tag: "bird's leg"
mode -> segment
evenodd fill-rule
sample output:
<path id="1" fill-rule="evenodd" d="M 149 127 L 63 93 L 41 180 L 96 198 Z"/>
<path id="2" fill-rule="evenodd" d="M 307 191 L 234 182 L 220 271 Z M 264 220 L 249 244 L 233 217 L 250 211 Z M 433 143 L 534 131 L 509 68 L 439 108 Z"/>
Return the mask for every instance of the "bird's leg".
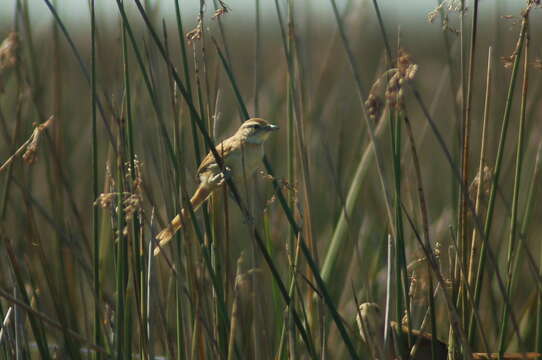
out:
<path id="1" fill-rule="evenodd" d="M 224 171 L 222 171 L 214 175 L 209 179 L 209 183 L 210 183 L 217 186 L 222 186 L 226 180 L 227 179 L 231 178 L 231 170 L 228 166 L 224 167 Z"/>

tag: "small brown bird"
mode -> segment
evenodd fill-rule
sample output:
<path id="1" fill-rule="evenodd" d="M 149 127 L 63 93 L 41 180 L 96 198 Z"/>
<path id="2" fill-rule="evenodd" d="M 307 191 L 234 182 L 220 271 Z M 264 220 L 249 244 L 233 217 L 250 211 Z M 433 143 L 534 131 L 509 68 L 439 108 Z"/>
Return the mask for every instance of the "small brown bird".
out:
<path id="1" fill-rule="evenodd" d="M 242 124 L 235 134 L 216 146 L 216 150 L 223 160 L 226 173 L 222 172 L 212 152 L 208 153 L 201 163 L 197 171 L 200 184 L 190 201 L 194 211 L 198 209 L 209 197 L 214 191 L 223 185 L 226 177 L 231 175 L 234 182 L 238 184 L 244 175 L 251 175 L 263 156 L 263 144 L 272 132 L 279 129 L 279 127 L 269 123 L 265 120 L 260 118 L 252 118 Z M 154 255 L 158 254 L 161 248 L 167 244 L 178 230 L 183 226 L 187 219 L 186 210 L 182 209 L 180 214 L 175 217 L 168 226 L 159 233 L 156 238 L 160 246 L 155 248 Z"/>

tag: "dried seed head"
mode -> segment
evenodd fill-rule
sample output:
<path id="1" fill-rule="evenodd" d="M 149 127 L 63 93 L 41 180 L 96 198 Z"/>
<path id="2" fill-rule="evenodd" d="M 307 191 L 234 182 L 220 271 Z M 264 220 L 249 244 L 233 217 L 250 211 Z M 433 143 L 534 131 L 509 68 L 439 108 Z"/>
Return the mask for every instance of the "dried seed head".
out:
<path id="1" fill-rule="evenodd" d="M 501 57 L 501 61 L 503 64 L 504 68 L 508 69 L 512 68 L 515 58 L 515 56 L 513 55 L 509 56 L 505 56 Z"/>
<path id="2" fill-rule="evenodd" d="M 40 124 L 34 124 L 35 128 L 30 141 L 26 148 L 25 152 L 22 156 L 23 160 L 29 165 L 33 164 L 36 160 L 39 141 L 41 133 L 51 125 L 54 119 L 54 116 L 51 116 L 48 120 Z"/>
<path id="3" fill-rule="evenodd" d="M 491 180 L 493 176 L 492 169 L 488 166 L 484 166 L 483 170 L 481 175 L 479 171 L 473 180 L 469 187 L 469 195 L 472 200 L 474 200 L 480 184 L 480 179 L 482 179 L 482 186 L 480 190 L 483 197 L 488 197 L 490 192 L 491 186 Z"/>
<path id="4" fill-rule="evenodd" d="M 375 121 L 381 116 L 383 107 L 383 102 L 381 98 L 371 93 L 368 97 L 365 103 L 365 106 L 367 110 L 367 113 L 370 118 Z"/>
<path id="5" fill-rule="evenodd" d="M 125 199 L 123 203 L 125 207 L 124 209 L 126 216 L 126 221 L 132 220 L 135 213 L 143 211 L 143 183 L 142 172 L 143 164 L 135 154 L 134 159 L 134 170 L 129 165 L 127 172 L 131 174 L 132 171 L 134 171 L 134 175 L 132 185 L 132 193 Z"/>
<path id="6" fill-rule="evenodd" d="M 404 93 L 403 87 L 406 82 L 414 79 L 418 69 L 418 65 L 413 63 L 410 55 L 401 48 L 397 60 L 397 68 L 393 69 L 394 73 L 389 80 L 385 92 L 385 97 L 389 106 L 399 108 L 403 107 Z"/>
<path id="7" fill-rule="evenodd" d="M 134 193 L 143 194 L 142 183 L 143 185 L 142 172 L 143 164 L 135 153 L 133 162 L 135 167 L 132 170 L 131 162 L 126 162 L 125 166 L 127 170 L 126 173 L 126 178 L 132 180 L 132 190 Z"/>
<path id="8" fill-rule="evenodd" d="M 105 165 L 105 189 L 107 189 L 107 191 L 114 191 L 116 185 L 115 180 L 112 174 L 110 161 L 108 160 Z"/>
<path id="9" fill-rule="evenodd" d="M 399 51 L 399 56 L 397 62 L 397 67 L 402 79 L 408 80 L 412 80 L 415 76 L 418 69 L 418 64 L 413 63 L 411 55 L 401 48 Z"/>
<path id="10" fill-rule="evenodd" d="M 115 199 L 117 195 L 116 193 L 103 193 L 99 195 L 98 199 L 95 200 L 94 205 L 98 205 L 102 208 L 109 208 L 113 206 L 113 202 Z"/>
<path id="11" fill-rule="evenodd" d="M 19 47 L 19 41 L 17 33 L 11 31 L 8 35 L 0 45 L 0 74 L 4 70 L 11 67 L 15 65 L 17 60 L 17 51 Z"/>
<path id="12" fill-rule="evenodd" d="M 464 13 L 467 9 L 467 7 L 463 5 L 461 0 L 446 0 L 448 1 L 444 1 L 447 5 L 447 9 L 448 11 L 459 12 L 463 11 Z"/>
<path id="13" fill-rule="evenodd" d="M 123 202 L 126 221 L 129 221 L 133 219 L 134 215 L 137 211 L 141 210 L 142 206 L 142 198 L 138 195 L 140 194 L 130 194 L 127 199 L 126 198 Z"/>
<path id="14" fill-rule="evenodd" d="M 23 160 L 29 165 L 32 165 L 36 160 L 37 156 L 38 142 L 36 141 L 36 137 L 34 137 L 33 141 L 30 142 L 26 148 L 25 152 L 22 156 Z"/>
<path id="15" fill-rule="evenodd" d="M 404 74 L 409 65 L 412 64 L 411 60 L 411 56 L 405 51 L 403 49 L 399 49 L 399 55 L 397 59 L 397 67 L 400 73 Z"/>
<path id="16" fill-rule="evenodd" d="M 191 42 L 201 39 L 203 32 L 203 22 L 202 18 L 198 15 L 196 27 L 192 30 L 187 33 L 186 36 L 187 39 L 190 45 Z"/>
<path id="17" fill-rule="evenodd" d="M 409 80 L 413 80 L 416 74 L 418 69 L 418 65 L 416 64 L 412 64 L 408 66 L 405 72 L 405 79 Z"/>
<path id="18" fill-rule="evenodd" d="M 409 323 L 409 317 L 407 311 L 405 310 L 402 318 L 401 319 L 401 326 L 406 327 L 408 327 Z"/>
<path id="19" fill-rule="evenodd" d="M 4 87 L 5 79 L 1 79 L 5 76 L 4 75 L 8 73 L 8 70 L 15 66 L 17 62 L 17 54 L 19 46 L 19 41 L 17 33 L 13 32 L 8 35 L 0 45 L 0 93 L 4 92 Z"/>
<path id="20" fill-rule="evenodd" d="M 384 351 L 383 337 L 384 321 L 384 317 L 378 305 L 374 303 L 364 303 L 359 306 L 358 313 L 356 317 L 356 321 L 360 335 L 369 348 L 373 358 L 382 358 Z"/>
<path id="21" fill-rule="evenodd" d="M 400 102 L 398 97 L 400 88 L 401 73 L 397 70 L 388 82 L 384 95 L 389 106 L 392 107 L 397 107 Z"/>
<path id="22" fill-rule="evenodd" d="M 441 252 L 440 247 L 441 249 L 441 245 L 440 242 L 436 241 L 435 244 L 433 251 L 435 258 L 438 260 L 440 256 Z"/>
<path id="23" fill-rule="evenodd" d="M 212 17 L 214 19 L 224 15 L 225 14 L 226 14 L 231 10 L 223 0 L 218 0 L 219 4 L 219 8 L 217 9 Z"/>
<path id="24" fill-rule="evenodd" d="M 372 86 L 365 104 L 369 117 L 373 120 L 381 116 L 383 106 L 382 101 L 378 95 L 381 88 L 384 87 L 384 98 L 388 106 L 400 109 L 404 104 L 404 92 L 403 87 L 405 83 L 414 79 L 418 69 L 418 65 L 413 62 L 411 56 L 401 48 L 396 62 L 398 67 L 387 70 L 382 74 Z M 386 85 L 382 86 L 383 82 Z"/>
<path id="25" fill-rule="evenodd" d="M 36 161 L 37 155 L 37 143 L 33 142 L 27 147 L 27 149 L 25 152 L 22 157 L 25 162 L 29 165 L 31 165 Z"/>
<path id="26" fill-rule="evenodd" d="M 442 8 L 444 4 L 445 3 L 440 3 L 437 7 L 432 10 L 426 15 L 426 19 L 429 23 L 433 23 L 436 18 L 439 14 L 439 12 Z"/>
<path id="27" fill-rule="evenodd" d="M 413 272 L 410 278 L 409 294 L 410 298 L 414 298 L 416 294 L 417 286 L 417 281 L 416 272 Z"/>
<path id="28" fill-rule="evenodd" d="M 466 12 L 466 7 L 462 7 L 461 1 L 455 0 L 443 0 L 437 7 L 432 10 L 426 15 L 426 19 L 429 23 L 433 23 L 436 18 L 441 14 L 442 28 L 443 31 L 449 31 L 455 34 L 459 33 L 457 29 L 455 29 L 449 25 L 449 19 L 450 13 L 457 13 Z"/>
<path id="29" fill-rule="evenodd" d="M 127 181 L 132 178 L 132 172 L 135 172 L 130 192 L 114 192 L 115 188 L 114 179 L 111 174 L 109 163 L 106 163 L 106 188 L 110 191 L 102 193 L 95 201 L 93 205 L 109 209 L 114 213 L 118 213 L 120 207 L 118 201 L 122 202 L 122 208 L 127 222 L 133 219 L 135 213 L 143 211 L 143 207 L 142 168 L 142 164 L 135 155 L 133 170 L 130 162 L 125 163 Z M 122 233 L 126 235 L 128 230 L 124 229 Z"/>

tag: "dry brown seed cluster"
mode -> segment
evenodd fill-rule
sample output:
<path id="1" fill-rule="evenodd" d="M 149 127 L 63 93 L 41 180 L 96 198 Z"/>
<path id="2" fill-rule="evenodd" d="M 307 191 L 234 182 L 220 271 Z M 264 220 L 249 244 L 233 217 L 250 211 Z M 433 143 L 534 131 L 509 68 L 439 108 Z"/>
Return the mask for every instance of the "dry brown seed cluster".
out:
<path id="1" fill-rule="evenodd" d="M 113 206 L 113 202 L 115 199 L 117 194 L 115 193 L 103 193 L 99 195 L 98 199 L 95 200 L 94 205 L 98 205 L 102 208 L 109 208 Z"/>
<path id="2" fill-rule="evenodd" d="M 367 111 L 368 116 L 373 120 L 377 119 L 381 116 L 383 108 L 384 108 L 384 104 L 381 98 L 372 93 L 370 93 L 365 103 L 365 104 Z"/>
<path id="3" fill-rule="evenodd" d="M 416 74 L 418 69 L 418 65 L 413 63 L 410 55 L 403 50 L 400 50 L 399 54 L 398 63 L 398 69 L 401 76 L 403 80 L 413 80 Z"/>
<path id="4" fill-rule="evenodd" d="M 133 170 L 129 163 L 127 166 L 128 168 L 127 175 L 131 180 L 133 171 L 134 173 L 132 184 L 132 193 L 123 201 L 124 209 L 126 216 L 126 221 L 132 220 L 135 213 L 142 210 L 143 198 L 143 190 L 142 186 L 143 182 L 142 177 L 142 162 L 135 155 L 134 164 L 134 168 Z"/>
<path id="5" fill-rule="evenodd" d="M 35 124 L 35 128 L 30 141 L 26 148 L 26 149 L 22 157 L 25 162 L 30 165 L 36 161 L 37 155 L 38 146 L 41 133 L 51 125 L 54 119 L 54 116 L 51 116 L 48 120 L 41 124 Z"/>
<path id="6" fill-rule="evenodd" d="M 371 89 L 365 104 L 368 116 L 373 120 L 377 119 L 381 116 L 383 107 L 383 101 L 379 95 L 380 90 L 383 86 L 383 79 L 387 76 L 387 82 L 385 83 L 384 96 L 386 102 L 390 107 L 403 108 L 403 100 L 404 94 L 403 87 L 405 82 L 413 80 L 418 70 L 418 65 L 413 62 L 410 55 L 405 51 L 400 48 L 396 68 L 390 69 L 383 74 L 376 80 Z"/>
<path id="7" fill-rule="evenodd" d="M 203 21 L 200 15 L 199 17 L 198 15 L 196 27 L 192 30 L 188 32 L 187 31 L 186 37 L 189 43 L 201 39 L 203 32 Z"/>
<path id="8" fill-rule="evenodd" d="M 503 64 L 504 68 L 509 69 L 511 69 L 515 59 L 515 56 L 513 55 L 509 56 L 503 56 L 501 57 L 501 61 Z"/>
<path id="9" fill-rule="evenodd" d="M 442 31 L 449 31 L 455 34 L 459 34 L 459 31 L 451 26 L 450 27 L 449 21 L 449 17 L 450 13 L 461 13 L 462 9 L 464 13 L 467 8 L 462 6 L 461 1 L 455 0 L 444 0 L 435 8 L 429 12 L 426 16 L 426 18 L 429 23 L 433 23 L 436 18 L 441 14 L 442 18 Z"/>
<path id="10" fill-rule="evenodd" d="M 402 107 L 402 103 L 404 95 L 403 90 L 403 85 L 405 81 L 409 81 L 413 79 L 417 72 L 418 66 L 412 62 L 410 55 L 403 50 L 400 50 L 398 59 L 397 60 L 397 68 L 395 72 L 388 82 L 385 93 L 385 97 L 389 105 L 395 107 Z"/>
<path id="11" fill-rule="evenodd" d="M 5 80 L 1 80 L 4 74 L 8 73 L 8 70 L 15 66 L 17 62 L 17 53 L 19 46 L 19 39 L 17 33 L 13 32 L 8 35 L 0 45 L 0 94 L 4 89 L 4 84 Z"/>
<path id="12" fill-rule="evenodd" d="M 520 36 L 516 42 L 514 49 L 511 55 L 509 56 L 505 56 L 501 57 L 501 60 L 505 68 L 508 69 L 512 68 L 514 62 L 519 54 L 520 50 L 520 46 L 522 41 L 522 37 Z M 522 17 L 524 18 L 523 22 L 528 15 L 531 9 L 535 7 L 536 5 L 534 1 L 530 0 L 529 1 L 527 6 L 522 12 Z"/>
<path id="13" fill-rule="evenodd" d="M 126 217 L 126 221 L 129 221 L 133 219 L 135 213 L 141 209 L 142 205 L 142 199 L 140 195 L 138 194 L 130 194 L 123 202 L 125 215 Z"/>
<path id="14" fill-rule="evenodd" d="M 143 199 L 143 190 L 142 186 L 143 182 L 142 177 L 142 163 L 136 156 L 134 160 L 134 170 L 129 163 L 126 164 L 127 172 L 126 178 L 132 179 L 132 171 L 136 172 L 132 183 L 132 192 L 119 193 L 114 191 L 114 180 L 111 174 L 109 165 L 106 165 L 106 181 L 110 186 L 113 191 L 103 193 L 95 200 L 94 205 L 100 206 L 102 208 L 108 208 L 117 213 L 118 207 L 114 205 L 119 198 L 119 196 L 122 201 L 126 222 L 130 221 L 138 211 L 142 211 Z"/>
<path id="15" fill-rule="evenodd" d="M 37 146 L 38 142 L 36 141 L 32 141 L 28 146 L 25 152 L 22 156 L 23 160 L 29 165 L 31 165 L 36 161 L 37 155 Z M 38 138 L 33 138 L 36 139 Z"/>
<path id="16" fill-rule="evenodd" d="M 213 19 L 221 16 L 228 13 L 231 10 L 223 0 L 218 0 L 220 6 L 219 7 L 215 12 L 213 16 L 212 17 Z"/>
<path id="17" fill-rule="evenodd" d="M 132 167 L 130 163 L 126 163 L 127 170 L 127 174 L 126 176 L 130 179 L 132 179 L 132 172 L 134 172 L 133 180 L 132 184 L 133 192 L 139 193 L 143 193 L 142 186 L 143 181 L 142 178 L 142 172 L 143 164 L 139 159 L 137 155 L 135 155 L 134 158 L 134 169 L 132 169 Z"/>
<path id="18" fill-rule="evenodd" d="M 19 47 L 19 41 L 17 33 L 11 31 L 8 35 L 0 45 L 0 73 L 6 69 L 11 67 L 15 65 L 17 60 L 17 51 Z"/>
<path id="19" fill-rule="evenodd" d="M 483 171 L 482 169 L 482 174 L 478 173 L 473 180 L 469 187 L 469 194 L 470 198 L 474 200 L 476 196 L 477 191 L 480 181 L 480 174 L 482 177 L 482 187 L 481 192 L 484 197 L 488 197 L 491 187 L 491 181 L 493 174 L 492 169 L 488 166 L 484 166 Z"/>

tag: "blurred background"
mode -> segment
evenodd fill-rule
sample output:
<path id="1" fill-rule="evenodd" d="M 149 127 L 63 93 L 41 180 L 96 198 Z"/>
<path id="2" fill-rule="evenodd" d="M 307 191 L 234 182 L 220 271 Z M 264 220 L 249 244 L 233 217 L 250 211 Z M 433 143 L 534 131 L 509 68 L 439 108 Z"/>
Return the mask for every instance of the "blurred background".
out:
<path id="1" fill-rule="evenodd" d="M 466 345 L 450 324 L 451 310 L 444 297 L 450 296 L 473 351 L 538 351 L 542 343 L 539 263 L 541 222 L 539 160 L 542 126 L 540 122 L 541 15 L 536 2 L 514 1 L 465 1 L 461 12 L 462 1 L 227 1 L 160 1 L 124 2 L 126 18 L 121 17 L 121 2 L 96 0 L 94 32 L 91 27 L 91 1 L 3 0 L 0 9 L 0 65 L 0 158 L 3 164 L 22 147 L 0 173 L 0 268 L 0 315 L 7 320 L 0 346 L 0 356 L 87 358 L 97 343 L 100 351 L 114 357 L 221 358 L 352 358 L 349 341 L 360 358 L 370 358 L 355 323 L 358 305 L 369 300 L 388 310 L 391 319 L 431 333 L 450 346 L 450 356 L 461 358 Z M 190 227 L 158 257 L 149 256 L 155 234 L 172 218 L 197 185 L 196 168 L 208 148 L 194 121 L 198 116 L 214 143 L 229 137 L 248 115 L 263 117 L 282 128 L 264 146 L 273 173 L 265 166 L 239 189 L 251 215 L 247 220 L 229 194 L 220 192 L 196 218 L 197 229 Z M 478 220 L 461 205 L 460 181 L 465 117 L 470 118 L 466 183 L 471 205 L 478 203 Z M 465 274 L 479 262 L 483 237 L 475 231 L 489 228 L 487 260 L 480 266 L 486 277 L 479 283 Z M 284 303 L 278 282 L 251 231 L 255 227 L 293 302 L 289 309 Z M 417 236 L 425 239 L 422 207 L 426 207 L 429 242 L 438 267 L 429 266 Z M 484 183 L 477 197 L 484 110 L 487 102 Z M 426 205 L 420 202 L 412 139 L 417 153 Z M 365 117 L 364 105 L 371 93 L 381 106 Z M 23 308 L 24 304 L 57 323 L 57 327 Z M 394 74 L 402 78 L 396 94 L 390 84 Z M 307 244 L 315 269 L 298 246 Z M 491 52 L 490 88 L 486 89 L 489 48 Z M 307 330 L 314 350 L 307 344 L 300 326 Z M 519 175 L 516 146 L 521 137 Z M 396 106 L 386 106 L 390 90 Z M 505 118 L 508 124 L 502 141 L 501 127 Z M 292 231 L 289 215 L 301 232 Z M 189 99 L 175 82 L 182 81 Z M 53 117 L 43 130 L 36 126 Z M 91 92 L 92 78 L 96 86 L 96 99 Z M 409 77 L 403 69 L 418 70 Z"/>

